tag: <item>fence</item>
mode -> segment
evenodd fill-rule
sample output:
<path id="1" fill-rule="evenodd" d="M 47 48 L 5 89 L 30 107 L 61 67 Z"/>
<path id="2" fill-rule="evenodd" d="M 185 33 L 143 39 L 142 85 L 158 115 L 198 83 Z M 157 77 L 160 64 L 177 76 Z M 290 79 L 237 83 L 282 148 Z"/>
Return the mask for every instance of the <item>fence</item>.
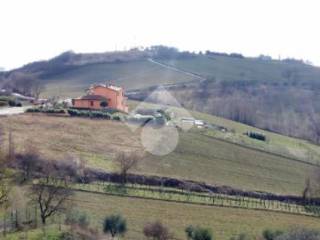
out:
<path id="1" fill-rule="evenodd" d="M 247 197 L 239 195 L 231 195 L 212 193 L 200 193 L 183 190 L 160 187 L 136 185 L 137 184 L 122 185 L 105 182 L 97 182 L 89 184 L 73 184 L 72 188 L 76 190 L 92 192 L 112 195 L 130 197 L 177 202 L 204 205 L 226 207 L 242 208 L 246 209 L 265 210 L 312 216 L 320 217 L 320 206 L 312 202 L 306 202 L 305 204 L 293 202 L 289 200 L 287 201 L 281 201 L 258 198 Z"/>

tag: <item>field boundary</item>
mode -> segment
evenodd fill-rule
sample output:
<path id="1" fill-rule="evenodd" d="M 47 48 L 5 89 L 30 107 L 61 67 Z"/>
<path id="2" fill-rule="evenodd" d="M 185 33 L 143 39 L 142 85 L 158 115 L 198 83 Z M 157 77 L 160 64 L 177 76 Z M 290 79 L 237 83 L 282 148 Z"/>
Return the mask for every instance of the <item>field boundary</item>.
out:
<path id="1" fill-rule="evenodd" d="M 222 204 L 216 204 L 218 205 L 213 204 L 196 202 L 189 201 L 185 201 L 170 199 L 163 199 L 154 197 L 138 196 L 129 195 L 117 193 L 105 192 L 100 192 L 102 191 L 84 189 L 72 188 L 73 190 L 74 191 L 90 193 L 102 195 L 106 195 L 119 197 L 126 198 L 140 199 L 154 201 L 159 201 L 176 203 L 181 204 L 188 204 L 201 206 L 218 207 L 230 208 L 248 210 L 260 211 L 271 212 L 277 213 L 294 215 L 311 217 L 319 219 L 318 215 L 303 213 L 294 212 L 290 211 L 278 210 L 267 208 L 266 209 L 258 208 L 251 207 L 249 208 L 238 206 L 234 206 Z M 89 202 L 91 201 L 81 200 L 75 200 L 75 201 L 84 202 Z M 74 201 L 73 198 L 68 200 Z"/>

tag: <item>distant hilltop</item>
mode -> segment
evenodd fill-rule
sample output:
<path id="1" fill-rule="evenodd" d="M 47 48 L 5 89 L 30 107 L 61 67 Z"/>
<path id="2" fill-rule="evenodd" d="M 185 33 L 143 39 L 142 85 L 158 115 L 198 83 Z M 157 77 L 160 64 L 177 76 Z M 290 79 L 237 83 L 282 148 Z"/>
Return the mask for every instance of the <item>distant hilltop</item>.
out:
<path id="1" fill-rule="evenodd" d="M 0 72 L 4 72 L 5 70 L 5 68 L 1 67 L 0 68 Z"/>

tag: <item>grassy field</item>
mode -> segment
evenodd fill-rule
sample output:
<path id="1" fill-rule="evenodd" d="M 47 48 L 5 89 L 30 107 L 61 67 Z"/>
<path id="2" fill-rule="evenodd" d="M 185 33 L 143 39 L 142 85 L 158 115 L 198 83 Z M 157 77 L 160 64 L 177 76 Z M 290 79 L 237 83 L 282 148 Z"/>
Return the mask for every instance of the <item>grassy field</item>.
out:
<path id="1" fill-rule="evenodd" d="M 197 57 L 188 59 L 166 60 L 160 61 L 166 64 L 201 75 L 205 77 L 214 77 L 218 80 L 229 81 L 245 80 L 260 81 L 282 81 L 287 80 L 285 77 L 284 72 L 289 69 L 294 69 L 305 82 L 316 81 L 320 75 L 320 69 L 310 66 L 298 63 L 288 63 L 276 61 L 266 61 L 250 58 L 241 59 L 239 58 L 233 58 L 222 56 L 197 56 Z"/>
<path id="2" fill-rule="evenodd" d="M 159 220 L 168 227 L 177 240 L 184 240 L 185 236 L 184 229 L 189 225 L 198 225 L 212 229 L 214 235 L 214 239 L 227 240 L 234 236 L 244 232 L 255 239 L 259 239 L 263 230 L 267 229 L 278 229 L 285 230 L 296 227 L 303 227 L 313 229 L 320 229 L 320 223 L 319 218 L 307 216 L 260 210 L 253 210 L 236 208 L 199 205 L 184 203 L 117 196 L 113 196 L 97 193 L 77 191 L 68 202 L 69 210 L 86 213 L 90 222 L 90 227 L 102 235 L 102 224 L 105 217 L 112 214 L 120 214 L 127 219 L 128 230 L 123 240 L 141 240 L 146 239 L 143 235 L 143 228 L 146 223 Z M 41 239 L 43 232 L 41 227 L 33 230 L 24 231 L 8 234 L 6 238 L 0 239 L 11 240 L 25 239 L 26 235 L 31 239 Z M 50 219 L 49 224 L 46 228 L 47 236 L 53 239 L 61 233 L 59 230 L 59 224 L 63 224 L 63 217 Z M 62 230 L 70 231 L 70 227 L 66 227 L 62 226 Z"/>
<path id="3" fill-rule="evenodd" d="M 163 157 L 159 157 L 148 154 L 140 163 L 136 172 L 151 175 L 156 175 L 201 181 L 211 184 L 226 185 L 249 190 L 258 190 L 284 194 L 295 194 L 300 195 L 303 189 L 305 180 L 313 170 L 314 166 L 301 162 L 238 145 L 220 140 L 209 135 L 201 130 L 194 129 L 188 132 L 179 132 L 179 142 L 175 151 Z M 124 124 L 119 122 L 62 117 L 52 117 L 36 114 L 28 115 L 13 116 L 0 119 L 7 131 L 11 127 L 17 151 L 23 151 L 24 146 L 31 142 L 37 147 L 42 155 L 50 159 L 69 159 L 75 157 L 85 159 L 89 166 L 112 171 L 116 170 L 113 158 L 118 151 L 143 151 L 139 138 L 139 131 L 133 132 Z"/>
<path id="4" fill-rule="evenodd" d="M 73 97 L 83 94 L 84 90 L 92 83 L 111 82 L 117 85 L 125 87 L 127 89 L 139 89 L 157 85 L 177 83 L 192 81 L 198 79 L 188 75 L 145 60 L 122 63 L 109 63 L 95 64 L 80 66 L 61 74 L 57 74 L 45 79 L 46 89 L 42 96 L 46 97 L 50 96 Z M 276 61 L 266 61 L 250 58 L 243 59 L 220 56 L 201 56 L 199 55 L 193 58 L 168 60 L 161 60 L 161 62 L 185 71 L 194 73 L 209 78 L 213 77 L 217 80 L 228 81 L 247 80 L 265 82 L 275 82 L 288 81 L 285 72 L 292 71 L 298 74 L 300 81 L 309 84 L 316 81 L 320 76 L 320 69 L 314 67 L 298 63 L 288 63 Z"/>
<path id="5" fill-rule="evenodd" d="M 185 239 L 184 231 L 185 227 L 191 224 L 195 225 L 199 225 L 211 228 L 216 238 L 214 239 L 225 240 L 236 234 L 247 233 L 253 236 L 259 236 L 265 228 L 278 229 L 286 229 L 290 227 L 296 226 L 312 228 L 320 228 L 320 221 L 316 218 L 292 215 L 288 214 L 268 212 L 264 211 L 246 210 L 231 208 L 202 206 L 187 204 L 182 204 L 153 200 L 146 200 L 123 197 L 115 197 L 89 193 L 77 193 L 74 198 L 74 204 L 79 210 L 84 211 L 91 215 L 93 221 L 97 228 L 101 229 L 102 220 L 105 216 L 116 213 L 122 214 L 128 220 L 128 233 L 125 239 L 136 240 L 140 240 L 144 239 L 142 233 L 143 226 L 150 221 L 160 220 L 170 228 L 178 239 Z"/>
<path id="6" fill-rule="evenodd" d="M 169 111 L 173 112 L 179 116 L 184 116 L 186 111 L 192 117 L 206 121 L 208 123 L 227 128 L 229 131 L 227 134 L 220 131 L 202 131 L 207 135 L 237 143 L 243 144 L 252 147 L 267 151 L 305 160 L 314 163 L 318 164 L 320 160 L 320 148 L 319 146 L 308 141 L 290 137 L 256 128 L 251 126 L 216 116 L 204 113 L 176 107 L 169 107 Z M 243 134 L 249 131 L 258 132 L 265 134 L 267 138 L 266 142 L 259 141 L 251 139 Z M 132 109 L 139 108 L 140 102 L 136 101 L 129 101 L 129 108 Z M 144 102 L 142 107 L 147 108 L 159 108 L 159 105 Z"/>
<path id="7" fill-rule="evenodd" d="M 122 63 L 116 63 L 96 64 L 83 66 L 59 75 L 54 76 L 45 80 L 46 82 L 46 90 L 43 94 L 44 97 L 52 96 L 69 97 L 75 97 L 83 94 L 86 89 L 93 83 L 102 83 L 109 82 L 126 88 L 127 90 L 134 89 L 144 88 L 157 85 L 184 82 L 195 80 L 193 77 L 168 69 L 147 61 L 134 61 L 136 62 Z"/>

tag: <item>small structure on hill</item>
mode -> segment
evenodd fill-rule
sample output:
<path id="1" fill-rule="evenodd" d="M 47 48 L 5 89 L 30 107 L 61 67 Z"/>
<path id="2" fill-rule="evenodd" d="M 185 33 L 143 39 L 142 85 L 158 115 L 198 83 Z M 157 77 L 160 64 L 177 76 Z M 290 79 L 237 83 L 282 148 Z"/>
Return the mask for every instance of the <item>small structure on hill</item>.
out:
<path id="1" fill-rule="evenodd" d="M 72 99 L 72 104 L 74 108 L 87 109 L 91 109 L 98 110 L 108 108 L 114 109 L 128 113 L 127 99 L 124 95 L 124 90 L 123 88 L 111 85 L 97 84 L 99 85 L 92 85 L 87 92 L 87 95 L 80 97 L 81 98 Z"/>

